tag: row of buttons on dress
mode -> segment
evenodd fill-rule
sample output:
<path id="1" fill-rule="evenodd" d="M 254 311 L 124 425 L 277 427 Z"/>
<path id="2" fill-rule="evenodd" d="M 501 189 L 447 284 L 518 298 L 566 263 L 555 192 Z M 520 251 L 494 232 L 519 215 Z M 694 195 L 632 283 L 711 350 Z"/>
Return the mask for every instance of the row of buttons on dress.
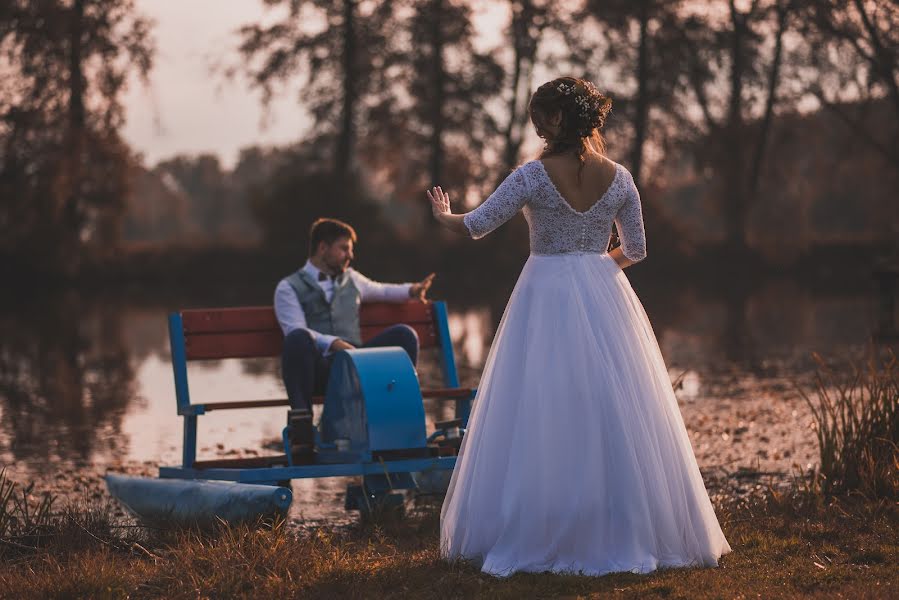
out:
<path id="1" fill-rule="evenodd" d="M 582 222 L 582 230 L 580 238 L 578 245 L 578 249 L 582 251 L 586 250 L 586 241 L 587 221 L 584 214 L 578 214 L 581 218 Z"/>

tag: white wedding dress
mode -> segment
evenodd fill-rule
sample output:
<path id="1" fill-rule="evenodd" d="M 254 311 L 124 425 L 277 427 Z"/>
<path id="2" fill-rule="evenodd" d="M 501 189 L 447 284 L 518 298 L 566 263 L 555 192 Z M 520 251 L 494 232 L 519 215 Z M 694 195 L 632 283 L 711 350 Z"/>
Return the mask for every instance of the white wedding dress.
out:
<path id="1" fill-rule="evenodd" d="M 621 268 L 606 252 L 613 220 L 617 223 L 624 255 L 638 261 L 647 255 L 639 194 L 628 169 L 618 164 L 612 185 L 588 211 L 578 212 L 561 197 L 539 160 L 518 167 L 483 204 L 463 219 L 474 239 L 486 235 L 522 209 L 529 224 L 531 252 L 510 298 L 491 347 L 441 515 L 441 555 L 472 560 L 485 572 L 503 577 L 516 572 L 571 572 L 596 575 L 619 571 L 646 573 L 659 567 L 714 566 L 721 555 L 730 551 L 704 486 L 657 341 L 645 311 Z"/>

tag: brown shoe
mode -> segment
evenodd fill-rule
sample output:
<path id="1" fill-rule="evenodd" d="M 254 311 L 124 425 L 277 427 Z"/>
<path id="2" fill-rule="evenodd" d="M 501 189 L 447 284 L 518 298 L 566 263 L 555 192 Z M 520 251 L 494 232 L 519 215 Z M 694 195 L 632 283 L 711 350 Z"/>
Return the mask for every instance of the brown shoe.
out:
<path id="1" fill-rule="evenodd" d="M 305 409 L 290 409 L 288 413 L 289 438 L 291 455 L 294 464 L 310 464 L 315 462 L 315 444 L 314 429 L 311 410 Z"/>

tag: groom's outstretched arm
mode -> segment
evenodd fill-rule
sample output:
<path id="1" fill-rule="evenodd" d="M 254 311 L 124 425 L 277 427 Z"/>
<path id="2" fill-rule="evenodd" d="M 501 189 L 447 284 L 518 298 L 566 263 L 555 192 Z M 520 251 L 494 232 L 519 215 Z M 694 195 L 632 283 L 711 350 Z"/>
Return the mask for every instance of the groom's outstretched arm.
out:
<path id="1" fill-rule="evenodd" d="M 417 299 L 423 302 L 427 302 L 427 293 L 435 277 L 435 273 L 431 273 L 420 282 L 414 283 L 391 284 L 376 282 L 368 278 L 357 271 L 351 269 L 350 274 L 359 290 L 362 301 L 367 302 L 381 301 L 390 302 L 403 302 L 413 298 Z"/>
<path id="2" fill-rule="evenodd" d="M 353 269 L 349 272 L 359 292 L 363 302 L 403 302 L 409 300 L 410 296 L 410 289 L 413 284 L 409 283 L 402 283 L 396 284 L 377 282 Z"/>

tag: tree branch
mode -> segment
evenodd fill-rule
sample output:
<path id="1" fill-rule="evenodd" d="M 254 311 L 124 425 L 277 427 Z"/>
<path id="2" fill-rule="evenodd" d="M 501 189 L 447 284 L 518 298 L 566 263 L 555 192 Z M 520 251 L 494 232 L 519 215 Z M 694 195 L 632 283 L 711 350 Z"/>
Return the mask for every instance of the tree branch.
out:
<path id="1" fill-rule="evenodd" d="M 860 121 L 854 119 L 848 115 L 845 111 L 841 110 L 838 104 L 831 102 L 825 98 L 821 90 L 812 89 L 811 92 L 819 101 L 822 105 L 833 113 L 857 135 L 870 146 L 883 156 L 890 165 L 899 172 L 899 155 L 873 137 Z"/>

